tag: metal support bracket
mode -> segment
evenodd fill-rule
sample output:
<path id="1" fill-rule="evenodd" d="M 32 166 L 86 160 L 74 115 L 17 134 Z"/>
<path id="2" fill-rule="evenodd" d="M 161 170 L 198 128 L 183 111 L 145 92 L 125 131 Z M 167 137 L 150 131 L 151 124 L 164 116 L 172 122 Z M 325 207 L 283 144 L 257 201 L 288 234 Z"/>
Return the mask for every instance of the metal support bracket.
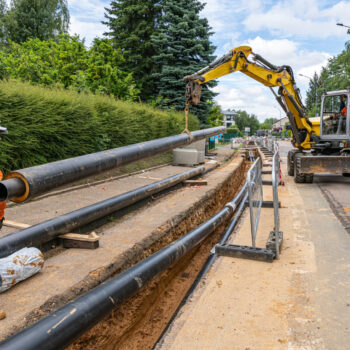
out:
<path id="1" fill-rule="evenodd" d="M 272 263 L 275 257 L 275 253 L 271 250 L 260 248 L 248 246 L 238 245 L 225 244 L 223 245 L 215 245 L 215 252 L 217 255 L 224 256 L 241 258 L 245 259 L 249 259 L 268 262 Z"/>
<path id="2" fill-rule="evenodd" d="M 265 208 L 273 208 L 273 201 L 263 201 L 262 203 L 262 207 Z M 246 206 L 249 206 L 249 202 L 247 200 L 245 203 Z M 279 208 L 281 208 L 281 203 L 280 201 L 278 202 Z"/>
<path id="3" fill-rule="evenodd" d="M 273 251 L 275 254 L 276 250 L 275 236 L 275 232 L 273 231 L 271 231 L 269 235 L 268 239 L 266 243 L 266 249 Z M 279 251 L 281 251 L 281 249 L 283 241 L 283 232 L 279 231 Z"/>

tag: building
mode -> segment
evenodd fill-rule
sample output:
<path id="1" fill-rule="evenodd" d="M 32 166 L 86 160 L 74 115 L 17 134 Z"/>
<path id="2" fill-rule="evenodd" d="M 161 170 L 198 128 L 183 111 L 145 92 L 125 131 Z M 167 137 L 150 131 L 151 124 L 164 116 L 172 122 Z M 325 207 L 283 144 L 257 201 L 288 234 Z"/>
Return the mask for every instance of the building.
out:
<path id="1" fill-rule="evenodd" d="M 236 113 L 233 111 L 223 111 L 221 112 L 223 115 L 223 127 L 224 125 L 227 129 L 228 128 L 232 126 L 235 125 L 235 119 Z"/>
<path id="2" fill-rule="evenodd" d="M 284 117 L 274 122 L 272 127 L 272 131 L 278 132 L 282 131 L 285 127 L 286 123 L 290 122 L 289 121 L 288 117 Z"/>

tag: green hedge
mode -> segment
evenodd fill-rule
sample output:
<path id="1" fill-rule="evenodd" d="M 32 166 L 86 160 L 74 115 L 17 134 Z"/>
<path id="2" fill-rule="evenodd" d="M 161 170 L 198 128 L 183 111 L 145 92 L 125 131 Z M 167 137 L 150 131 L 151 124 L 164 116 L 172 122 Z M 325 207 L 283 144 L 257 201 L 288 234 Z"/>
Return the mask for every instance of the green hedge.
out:
<path id="1" fill-rule="evenodd" d="M 94 152 L 172 135 L 180 133 L 184 128 L 184 114 L 172 112 L 168 113 L 151 107 L 145 104 L 120 101 L 110 97 L 87 94 L 81 94 L 71 91 L 38 87 L 25 83 L 0 81 L 0 125 L 7 127 L 9 134 L 2 137 L 0 145 L 1 154 L 0 161 L 0 169 L 6 171 L 13 170 Z M 194 116 L 190 116 L 189 125 L 191 130 L 199 129 L 199 122 Z"/>

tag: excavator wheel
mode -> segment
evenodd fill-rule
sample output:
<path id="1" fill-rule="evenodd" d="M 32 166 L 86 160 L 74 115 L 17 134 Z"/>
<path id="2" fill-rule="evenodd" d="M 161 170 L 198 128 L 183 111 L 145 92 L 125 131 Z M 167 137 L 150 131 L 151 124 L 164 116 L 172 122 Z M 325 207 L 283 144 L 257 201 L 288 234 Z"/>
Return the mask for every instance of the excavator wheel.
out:
<path id="1" fill-rule="evenodd" d="M 301 152 L 295 152 L 294 161 L 294 182 L 297 183 L 306 183 L 306 178 L 307 174 L 301 173 L 299 171 L 298 163 L 298 158 L 303 155 Z"/>
<path id="2" fill-rule="evenodd" d="M 313 183 L 313 180 L 314 174 L 305 174 L 305 183 Z"/>
<path id="3" fill-rule="evenodd" d="M 294 156 L 297 150 L 291 150 L 288 152 L 287 159 L 287 172 L 289 176 L 294 176 Z"/>

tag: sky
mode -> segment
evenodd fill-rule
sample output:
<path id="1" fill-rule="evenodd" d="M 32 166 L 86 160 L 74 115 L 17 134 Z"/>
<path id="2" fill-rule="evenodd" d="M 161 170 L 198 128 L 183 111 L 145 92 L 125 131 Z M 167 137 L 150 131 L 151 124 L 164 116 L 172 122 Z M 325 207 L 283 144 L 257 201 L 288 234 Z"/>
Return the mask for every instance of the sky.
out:
<path id="1" fill-rule="evenodd" d="M 207 18 L 214 33 L 210 39 L 217 48 L 215 53 L 218 57 L 223 55 L 233 48 L 243 45 L 252 46 L 253 52 L 259 54 L 275 65 L 290 65 L 293 69 L 297 84 L 301 91 L 304 102 L 309 79 L 298 75 L 301 74 L 312 77 L 315 72 L 320 72 L 321 68 L 326 65 L 329 58 L 340 53 L 344 48 L 345 41 L 350 40 L 346 28 L 335 25 L 339 22 L 350 26 L 350 1 L 321 0 L 205 0 L 206 6 L 200 15 Z M 279 119 L 284 116 L 281 109 L 268 88 L 239 72 L 218 79 L 218 86 L 213 90 L 219 94 L 215 99 L 222 109 L 240 109 L 256 115 L 260 121 L 272 117 Z M 100 22 L 104 20 L 105 7 L 109 7 L 110 1 L 102 0 L 68 0 L 71 17 L 70 34 L 77 34 L 86 39 L 86 44 L 90 44 L 94 37 L 101 37 L 107 28 Z"/>

